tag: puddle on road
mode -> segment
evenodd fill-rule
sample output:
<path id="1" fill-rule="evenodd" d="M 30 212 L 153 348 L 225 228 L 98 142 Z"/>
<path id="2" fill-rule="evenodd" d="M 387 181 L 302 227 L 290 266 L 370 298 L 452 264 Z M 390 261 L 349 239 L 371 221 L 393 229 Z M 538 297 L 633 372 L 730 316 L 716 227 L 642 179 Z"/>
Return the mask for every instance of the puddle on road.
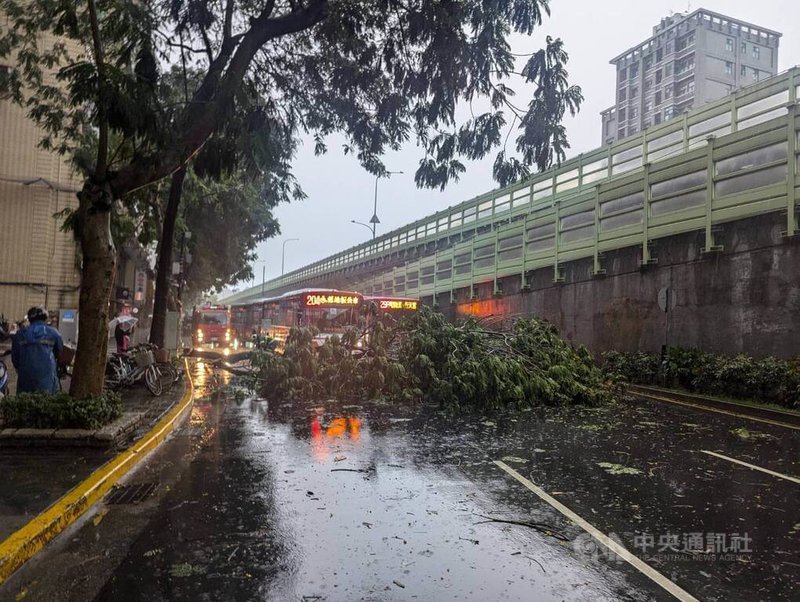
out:
<path id="1" fill-rule="evenodd" d="M 457 469 L 465 464 L 486 464 L 488 459 L 475 450 L 465 454 L 458 450 L 431 454 L 432 433 L 428 433 L 430 407 L 419 417 L 417 409 L 368 404 L 355 408 L 334 403 L 294 405 L 253 402 L 248 406 L 253 416 L 245 454 L 264 459 L 275 473 L 274 493 L 281 539 L 286 545 L 290 570 L 280 575 L 268 591 L 270 600 L 299 599 L 352 600 L 357 599 L 484 600 L 507 599 L 568 600 L 647 599 L 648 595 L 627 583 L 621 574 L 585 567 L 585 559 L 573 555 L 571 546 L 523 525 L 491 522 L 484 517 L 532 520 L 529 512 L 509 514 Z M 467 421 L 464 428 L 488 430 L 484 419 L 476 424 Z"/>

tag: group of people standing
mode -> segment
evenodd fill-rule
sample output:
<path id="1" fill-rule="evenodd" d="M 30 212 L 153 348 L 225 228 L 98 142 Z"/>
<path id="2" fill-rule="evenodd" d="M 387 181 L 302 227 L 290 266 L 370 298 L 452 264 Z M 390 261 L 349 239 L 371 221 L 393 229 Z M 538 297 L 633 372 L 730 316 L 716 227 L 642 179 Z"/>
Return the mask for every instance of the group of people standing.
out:
<path id="1" fill-rule="evenodd" d="M 11 361 L 17 372 L 17 393 L 38 392 L 56 393 L 61 389 L 58 374 L 58 362 L 64 348 L 63 339 L 58 330 L 48 324 L 48 313 L 42 306 L 34 306 L 27 311 L 28 325 L 19 329 L 12 337 Z M 116 318 L 114 333 L 117 353 L 126 353 L 130 345 L 136 319 L 131 317 L 123 318 Z"/>

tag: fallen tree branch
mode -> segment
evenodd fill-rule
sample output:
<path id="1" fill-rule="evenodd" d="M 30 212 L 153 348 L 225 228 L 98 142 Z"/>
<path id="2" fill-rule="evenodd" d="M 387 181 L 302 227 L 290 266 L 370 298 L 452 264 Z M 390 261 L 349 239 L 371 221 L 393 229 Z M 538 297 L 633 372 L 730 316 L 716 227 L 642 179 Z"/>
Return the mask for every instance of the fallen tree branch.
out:
<path id="1" fill-rule="evenodd" d="M 524 526 L 535 530 L 539 532 L 553 537 L 561 541 L 570 541 L 569 538 L 560 531 L 546 524 L 534 522 L 513 520 L 509 519 L 501 519 L 474 513 L 477 516 L 486 519 L 473 524 L 497 523 Z"/>

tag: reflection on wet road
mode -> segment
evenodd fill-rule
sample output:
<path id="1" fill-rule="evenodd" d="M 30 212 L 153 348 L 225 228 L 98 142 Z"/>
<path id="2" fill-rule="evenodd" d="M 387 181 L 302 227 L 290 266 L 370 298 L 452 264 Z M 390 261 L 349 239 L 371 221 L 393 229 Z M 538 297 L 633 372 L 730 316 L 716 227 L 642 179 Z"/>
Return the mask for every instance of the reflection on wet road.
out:
<path id="1" fill-rule="evenodd" d="M 626 581 L 624 573 L 587 567 L 568 545 L 527 528 L 485 523 L 480 515 L 505 513 L 451 461 L 427 455 L 415 411 L 375 405 L 357 406 L 326 404 L 268 406 L 265 401 L 249 400 L 238 404 L 228 398 L 220 409 L 198 403 L 191 421 L 206 419 L 215 426 L 205 428 L 200 450 L 186 474 L 162 502 L 156 517 L 134 544 L 97 599 L 116 599 L 136 590 L 138 599 L 390 600 L 395 599 L 442 600 L 564 600 L 641 599 L 647 596 Z"/>
<path id="2" fill-rule="evenodd" d="M 24 576 L 51 599 L 244 600 L 673 600 L 664 583 L 673 583 L 700 600 L 794 600 L 800 581 L 800 511 L 796 502 L 799 485 L 746 465 L 789 476 L 800 476 L 800 431 L 750 423 L 743 419 L 650 403 L 625 403 L 599 408 L 553 408 L 492 417 L 447 417 L 433 408 L 364 403 L 269 404 L 218 390 L 231 377 L 198 363 L 194 374 L 199 395 L 188 424 L 164 448 L 138 479 L 164 479 L 159 496 L 137 507 L 111 507 L 101 526 L 85 526 L 65 551 L 45 553 L 40 567 Z M 576 516 L 637 556 L 665 579 L 661 585 L 610 551 L 573 522 Z M 52 570 L 69 560 L 71 568 L 63 578 Z M 84 546 L 107 546 L 115 539 L 110 551 L 84 550 Z M 559 505 L 575 514 L 571 520 L 554 508 Z M 513 479 L 498 463 L 521 477 Z M 62 597 L 65 582 L 72 596 Z"/>

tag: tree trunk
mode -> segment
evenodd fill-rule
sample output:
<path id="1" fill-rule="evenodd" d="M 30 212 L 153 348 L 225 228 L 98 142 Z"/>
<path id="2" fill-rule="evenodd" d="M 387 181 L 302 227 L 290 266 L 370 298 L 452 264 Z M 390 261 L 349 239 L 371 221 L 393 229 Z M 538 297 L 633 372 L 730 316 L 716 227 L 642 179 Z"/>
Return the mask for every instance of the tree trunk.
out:
<path id="1" fill-rule="evenodd" d="M 70 393 L 74 398 L 101 394 L 104 381 L 108 339 L 109 304 L 115 279 L 116 251 L 111 233 L 111 194 L 107 186 L 94 185 L 88 182 L 79 194 L 79 234 L 82 256 L 81 283 L 79 303 L 80 318 L 78 342 Z"/>
<path id="2" fill-rule="evenodd" d="M 172 269 L 172 260 L 175 228 L 186 170 L 184 166 L 177 171 L 173 173 L 171 183 L 168 200 L 161 231 L 155 286 L 153 314 L 149 342 L 160 347 L 164 346 L 167 307 L 170 288 L 170 277 Z"/>

